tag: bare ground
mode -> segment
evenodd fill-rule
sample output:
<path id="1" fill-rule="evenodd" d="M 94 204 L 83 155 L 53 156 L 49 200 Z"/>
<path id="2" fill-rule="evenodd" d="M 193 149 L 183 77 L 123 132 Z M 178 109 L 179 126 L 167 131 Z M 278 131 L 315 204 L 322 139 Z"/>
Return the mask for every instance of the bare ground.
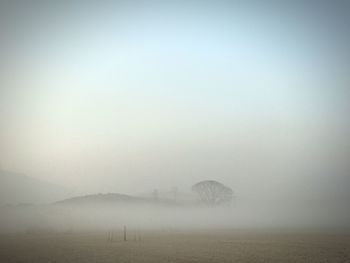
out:
<path id="1" fill-rule="evenodd" d="M 76 263 L 83 262 L 209 262 L 306 262 L 350 262 L 350 235 L 346 234 L 294 233 L 279 232 L 226 230 L 196 231 L 160 230 L 156 231 L 141 231 L 139 241 L 135 231 L 128 231 L 128 241 L 124 242 L 122 232 L 116 230 L 113 242 L 108 241 L 108 232 L 90 233 L 86 232 L 72 233 L 57 233 L 4 234 L 0 236 L 0 262 L 72 262 Z"/>

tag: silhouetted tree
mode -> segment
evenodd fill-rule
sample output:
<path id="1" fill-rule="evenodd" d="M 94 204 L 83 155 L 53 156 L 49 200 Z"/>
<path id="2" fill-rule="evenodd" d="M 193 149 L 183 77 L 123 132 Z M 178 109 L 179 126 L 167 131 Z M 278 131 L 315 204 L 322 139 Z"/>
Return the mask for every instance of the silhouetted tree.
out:
<path id="1" fill-rule="evenodd" d="M 230 188 L 216 181 L 210 180 L 206 181 L 203 181 L 199 182 L 192 186 L 192 191 L 197 194 L 198 197 L 201 202 L 208 205 L 213 206 L 219 205 L 224 203 L 228 203 L 232 200 L 233 196 L 233 190 Z"/>

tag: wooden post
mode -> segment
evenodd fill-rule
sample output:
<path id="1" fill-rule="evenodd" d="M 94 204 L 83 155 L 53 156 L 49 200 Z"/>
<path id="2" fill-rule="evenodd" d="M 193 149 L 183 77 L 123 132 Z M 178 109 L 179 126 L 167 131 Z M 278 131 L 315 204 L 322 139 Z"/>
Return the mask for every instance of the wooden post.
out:
<path id="1" fill-rule="evenodd" d="M 124 241 L 127 241 L 126 228 L 126 226 L 124 226 Z"/>
<path id="2" fill-rule="evenodd" d="M 138 236 L 138 241 L 140 242 L 141 241 L 141 237 L 139 229 L 137 232 Z"/>

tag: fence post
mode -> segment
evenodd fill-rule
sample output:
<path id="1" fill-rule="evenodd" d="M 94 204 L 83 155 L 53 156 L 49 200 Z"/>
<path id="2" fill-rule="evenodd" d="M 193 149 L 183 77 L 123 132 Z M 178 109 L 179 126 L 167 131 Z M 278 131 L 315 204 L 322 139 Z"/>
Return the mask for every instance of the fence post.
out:
<path id="1" fill-rule="evenodd" d="M 108 231 L 108 235 L 107 240 L 109 243 L 111 240 L 111 231 Z"/>

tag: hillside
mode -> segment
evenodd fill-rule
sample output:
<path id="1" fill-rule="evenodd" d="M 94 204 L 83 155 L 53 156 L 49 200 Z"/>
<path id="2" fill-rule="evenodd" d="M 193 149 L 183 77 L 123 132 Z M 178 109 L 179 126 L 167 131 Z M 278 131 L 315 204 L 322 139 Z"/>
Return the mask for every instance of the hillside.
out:
<path id="1" fill-rule="evenodd" d="M 121 202 L 130 203 L 137 202 L 137 203 L 141 202 L 145 202 L 150 201 L 144 198 L 135 197 L 123 194 L 114 193 L 110 193 L 106 194 L 96 194 L 81 196 L 74 197 L 59 201 L 54 204 L 63 204 L 68 205 L 66 204 L 77 205 L 84 204 L 103 203 L 110 203 Z"/>
<path id="2" fill-rule="evenodd" d="M 12 172 L 8 171 L 0 170 L 0 205 L 8 204 L 31 203 L 35 204 L 42 203 L 49 203 L 69 197 L 71 195 L 70 191 L 58 185 L 50 183 L 31 177 L 25 175 Z"/>
<path id="3" fill-rule="evenodd" d="M 176 205 L 176 203 L 170 200 L 160 199 L 156 201 L 152 198 L 140 197 L 116 193 L 110 193 L 104 194 L 98 193 L 100 194 L 96 194 L 81 196 L 74 197 L 60 201 L 54 203 L 57 205 L 97 205 L 102 205 L 125 204 L 148 204 L 169 205 Z"/>

